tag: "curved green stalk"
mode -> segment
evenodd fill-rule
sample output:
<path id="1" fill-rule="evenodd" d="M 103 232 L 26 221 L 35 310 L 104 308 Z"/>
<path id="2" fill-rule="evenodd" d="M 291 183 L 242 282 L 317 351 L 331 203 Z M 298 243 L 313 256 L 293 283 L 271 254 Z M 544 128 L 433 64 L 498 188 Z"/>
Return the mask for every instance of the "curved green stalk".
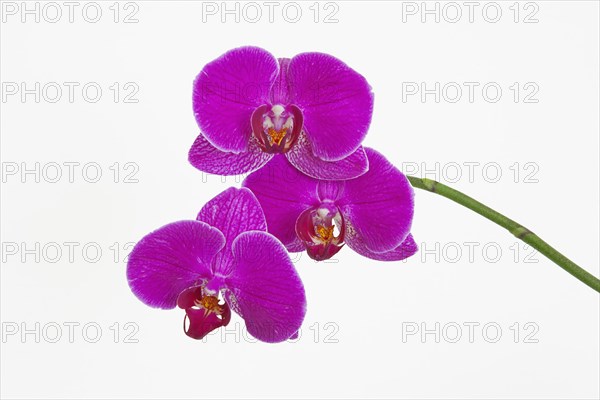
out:
<path id="1" fill-rule="evenodd" d="M 582 282 L 598 292 L 600 292 L 600 280 L 573 262 L 525 227 L 470 197 L 439 182 L 430 179 L 408 176 L 409 181 L 413 187 L 429 191 L 438 194 L 451 200 L 477 213 L 508 230 L 512 234 L 516 237 L 534 248 Z"/>

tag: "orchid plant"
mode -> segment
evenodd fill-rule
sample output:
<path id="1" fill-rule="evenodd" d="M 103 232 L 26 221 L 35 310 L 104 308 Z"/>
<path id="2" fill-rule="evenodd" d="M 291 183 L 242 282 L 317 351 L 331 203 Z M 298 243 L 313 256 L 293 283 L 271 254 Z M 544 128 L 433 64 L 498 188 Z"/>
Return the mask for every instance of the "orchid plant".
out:
<path id="1" fill-rule="evenodd" d="M 369 127 L 373 108 L 373 93 L 365 78 L 338 59 L 323 53 L 302 53 L 290 59 L 278 58 L 258 47 L 242 47 L 228 52 L 205 66 L 194 82 L 193 109 L 201 132 L 189 151 L 189 163 L 203 172 L 224 175 L 249 174 L 241 189 L 229 188 L 207 203 L 195 219 L 171 223 L 148 234 L 137 243 L 128 259 L 127 278 L 132 291 L 143 303 L 156 308 L 171 309 L 177 306 L 185 310 L 184 331 L 190 338 L 201 339 L 212 331 L 229 323 L 232 309 L 244 319 L 249 333 L 263 342 L 281 342 L 296 336 L 305 316 L 306 302 L 304 286 L 287 252 L 305 251 L 316 261 L 329 259 L 346 245 L 362 256 L 381 261 L 398 261 L 417 253 L 417 246 L 411 234 L 415 187 L 438 194 L 466 207 L 505 228 L 596 291 L 600 292 L 600 280 L 574 263 L 525 227 L 466 195 L 436 181 L 406 176 L 375 150 L 361 146 Z"/>

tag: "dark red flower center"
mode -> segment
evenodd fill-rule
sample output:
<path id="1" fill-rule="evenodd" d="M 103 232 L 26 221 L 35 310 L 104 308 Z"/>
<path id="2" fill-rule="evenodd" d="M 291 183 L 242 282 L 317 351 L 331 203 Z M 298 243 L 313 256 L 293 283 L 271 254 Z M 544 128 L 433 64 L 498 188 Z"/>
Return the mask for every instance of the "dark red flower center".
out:
<path id="1" fill-rule="evenodd" d="M 323 203 L 317 207 L 306 210 L 298 217 L 295 228 L 298 236 L 306 247 L 308 255 L 313 259 L 320 261 L 328 259 L 337 253 L 344 245 L 344 236 L 345 230 L 343 218 L 338 209 L 333 203 Z"/>
<path id="2" fill-rule="evenodd" d="M 184 318 L 184 332 L 189 336 L 195 339 L 201 339 L 214 330 L 229 323 L 231 318 L 231 310 L 226 302 L 220 303 L 217 296 L 206 292 L 204 287 L 199 286 L 187 289 L 179 295 L 177 303 L 180 308 L 185 309 L 186 315 Z"/>
<path id="3" fill-rule="evenodd" d="M 299 135 L 303 127 L 303 115 L 300 109 L 294 105 L 285 106 L 280 104 L 274 105 L 263 105 L 257 108 L 253 113 L 251 119 L 252 131 L 262 150 L 268 153 L 285 153 L 292 147 Z"/>

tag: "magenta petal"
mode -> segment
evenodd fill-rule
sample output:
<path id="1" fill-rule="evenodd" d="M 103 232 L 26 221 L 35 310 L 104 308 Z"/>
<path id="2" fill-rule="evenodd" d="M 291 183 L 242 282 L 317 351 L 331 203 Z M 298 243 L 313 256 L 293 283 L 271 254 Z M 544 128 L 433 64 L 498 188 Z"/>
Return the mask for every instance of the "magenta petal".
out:
<path id="1" fill-rule="evenodd" d="M 264 214 L 260 205 L 254 194 L 250 190 L 246 188 L 237 189 L 232 187 L 224 191 L 205 204 L 197 216 L 197 220 L 202 221 L 220 230 L 225 237 L 226 243 L 223 250 L 217 257 L 213 264 L 214 272 L 218 272 L 224 274 L 232 267 L 231 246 L 238 235 L 243 232 L 257 230 L 266 231 L 267 227 Z"/>
<path id="2" fill-rule="evenodd" d="M 200 281 L 211 278 L 210 263 L 214 256 L 223 248 L 225 241 L 223 234 L 218 230 L 202 222 L 196 221 L 181 221 L 166 225 L 147 235 L 137 243 L 128 258 L 127 271 L 127 276 L 130 288 L 139 299 L 146 304 L 153 307 L 167 309 L 175 307 L 179 294 L 189 287 L 196 286 Z"/>
<path id="3" fill-rule="evenodd" d="M 223 175 L 236 175 L 251 172 L 259 168 L 268 162 L 273 155 L 263 152 L 257 144 L 254 138 L 250 139 L 248 150 L 240 153 L 224 152 L 211 145 L 209 141 L 201 133 L 190 149 L 188 157 L 191 164 L 201 171 L 212 174 Z"/>
<path id="4" fill-rule="evenodd" d="M 239 153 L 247 150 L 251 133 L 250 120 L 252 113 L 256 107 L 268 102 L 270 89 L 279 71 L 278 61 L 271 54 L 264 50 L 256 47 L 242 47 L 230 51 L 205 66 L 194 82 L 193 107 L 196 118 L 201 130 L 211 144 L 221 150 Z"/>
<path id="5" fill-rule="evenodd" d="M 314 155 L 312 148 L 307 138 L 306 134 L 302 133 L 297 140 L 296 144 L 285 154 L 292 165 L 305 174 L 316 179 L 329 180 L 343 180 L 355 178 L 365 173 L 368 169 L 368 160 L 364 150 L 361 145 L 356 151 L 345 158 L 338 161 L 325 161 Z"/>
<path id="6" fill-rule="evenodd" d="M 267 232 L 244 232 L 234 241 L 233 248 L 235 267 L 225 279 L 226 292 L 225 297 L 231 307 L 244 318 L 248 332 L 259 340 L 271 343 L 285 341 L 296 333 L 300 328 L 306 312 L 306 300 L 304 288 L 286 250 L 278 240 Z"/>
<path id="7" fill-rule="evenodd" d="M 345 185 L 345 181 L 322 180 L 318 182 L 317 190 L 319 198 L 322 202 L 331 202 L 335 203 L 342 195 L 344 191 Z"/>
<path id="8" fill-rule="evenodd" d="M 287 104 L 289 97 L 288 67 L 291 59 L 285 58 L 278 59 L 280 71 L 271 89 L 271 104 Z"/>
<path id="9" fill-rule="evenodd" d="M 373 95 L 366 79 L 341 61 L 330 55 L 318 53 L 304 53 L 293 57 L 288 68 L 290 91 L 290 104 L 298 105 L 304 114 L 304 124 L 315 155 L 324 160 L 331 161 L 343 159 L 356 151 L 366 134 L 371 121 L 373 106 Z"/>
<path id="10" fill-rule="evenodd" d="M 317 181 L 301 173 L 289 163 L 283 155 L 277 155 L 262 168 L 249 175 L 244 181 L 242 185 L 252 190 L 264 210 L 269 232 L 279 239 L 289 251 L 303 251 L 304 247 L 296 235 L 295 228 L 296 220 L 302 212 L 319 204 L 317 193 Z"/>
<path id="11" fill-rule="evenodd" d="M 336 203 L 344 217 L 345 223 L 347 227 L 345 241 L 349 246 L 353 248 L 353 241 L 361 241 L 370 250 L 377 253 L 387 252 L 396 248 L 408 235 L 412 222 L 414 203 L 414 192 L 406 177 L 381 154 L 370 148 L 365 148 L 369 161 L 369 171 L 356 179 L 344 181 L 345 185 L 344 189 Z"/>
<path id="12" fill-rule="evenodd" d="M 380 261 L 399 261 L 407 258 L 417 253 L 418 247 L 411 234 L 409 234 L 404 241 L 394 249 L 383 253 L 375 253 L 368 249 L 360 239 L 356 239 L 347 245 L 358 253 L 368 258 Z"/>

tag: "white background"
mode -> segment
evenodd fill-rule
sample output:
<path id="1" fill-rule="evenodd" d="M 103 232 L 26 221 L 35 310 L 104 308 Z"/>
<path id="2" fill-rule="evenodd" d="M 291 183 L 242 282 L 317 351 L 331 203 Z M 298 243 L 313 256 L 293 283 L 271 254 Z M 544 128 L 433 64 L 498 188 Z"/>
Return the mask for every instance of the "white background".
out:
<path id="1" fill-rule="evenodd" d="M 117 24 L 112 2 L 98 2 L 103 14 L 97 23 L 87 22 L 81 12 L 87 3 L 79 2 L 69 23 L 68 7 L 58 2 L 63 18 L 52 24 L 56 11 L 39 2 L 40 21 L 3 3 L 1 35 L 1 105 L 2 211 L 1 317 L 2 321 L 1 394 L 3 398 L 239 398 L 322 397 L 381 398 L 599 398 L 599 295 L 489 221 L 440 197 L 419 190 L 412 233 L 423 250 L 406 262 L 384 263 L 361 258 L 346 247 L 332 262 L 315 264 L 305 254 L 294 259 L 307 289 L 308 311 L 299 342 L 274 345 L 250 342 L 236 315 L 224 337 L 218 331 L 202 344 L 182 334 L 182 310 L 160 311 L 146 307 L 130 293 L 125 277 L 125 246 L 167 222 L 193 218 L 204 203 L 239 180 L 204 175 L 187 164 L 187 152 L 198 132 L 191 108 L 192 81 L 203 65 L 234 46 L 257 44 L 281 58 L 308 51 L 328 52 L 342 59 L 368 79 L 376 95 L 373 122 L 366 142 L 406 171 L 423 176 L 423 169 L 438 170 L 426 176 L 449 183 L 524 224 L 592 273 L 599 276 L 598 180 L 599 122 L 599 6 L 597 2 L 541 1 L 520 5 L 516 23 L 513 2 L 499 2 L 501 19 L 493 24 L 496 6 L 479 2 L 469 23 L 468 7 L 458 2 L 463 18 L 452 24 L 456 11 L 439 3 L 441 17 L 407 13 L 420 3 L 349 1 L 317 5 L 320 11 L 316 23 L 313 2 L 298 2 L 302 15 L 297 23 L 290 5 L 282 16 L 282 1 L 269 22 L 268 8 L 261 2 L 262 20 L 252 24 L 255 12 L 240 3 L 239 23 L 233 15 L 204 15 L 201 1 L 139 1 L 133 5 L 120 4 Z M 465 85 L 461 99 L 451 104 L 456 92 L 448 92 L 436 103 L 433 95 L 402 97 L 408 81 L 427 85 L 478 82 L 472 103 Z M 7 93 L 24 81 L 27 89 L 55 82 L 64 88 L 56 104 L 52 84 L 39 96 Z M 92 81 L 102 88 L 102 97 L 94 104 L 82 96 L 82 86 Z M 490 81 L 500 86 L 503 94 L 495 104 L 482 96 L 481 88 Z M 93 184 L 94 168 L 82 176 L 82 165 L 94 162 L 101 166 L 102 178 Z M 438 335 L 406 335 L 409 326 L 434 330 L 439 322 Z M 33 174 L 22 175 L 21 167 L 33 168 L 40 162 L 40 183 Z M 125 103 L 123 97 L 138 85 L 137 103 Z M 70 183 L 65 162 L 80 162 Z M 64 82 L 78 82 L 71 103 Z M 54 184 L 53 163 L 62 165 L 62 178 Z M 110 88 L 116 81 L 122 89 L 117 103 Z M 517 81 L 521 91 L 517 103 L 510 87 Z M 123 23 L 123 17 L 135 11 L 136 23 Z M 528 104 L 522 100 L 533 88 L 539 89 Z M 76 242 L 71 260 L 65 242 Z M 478 323 L 470 341 L 467 323 Z M 333 23 L 324 23 L 325 16 L 336 10 Z M 68 323 L 78 323 L 69 339 Z M 471 176 L 466 163 L 478 163 Z M 115 184 L 114 162 L 121 172 Z M 16 165 L 20 170 L 14 175 L 5 174 Z M 455 343 L 457 325 L 463 333 Z M 103 251 L 94 263 L 96 247 Z M 89 5 L 87 19 L 95 18 Z"/>

